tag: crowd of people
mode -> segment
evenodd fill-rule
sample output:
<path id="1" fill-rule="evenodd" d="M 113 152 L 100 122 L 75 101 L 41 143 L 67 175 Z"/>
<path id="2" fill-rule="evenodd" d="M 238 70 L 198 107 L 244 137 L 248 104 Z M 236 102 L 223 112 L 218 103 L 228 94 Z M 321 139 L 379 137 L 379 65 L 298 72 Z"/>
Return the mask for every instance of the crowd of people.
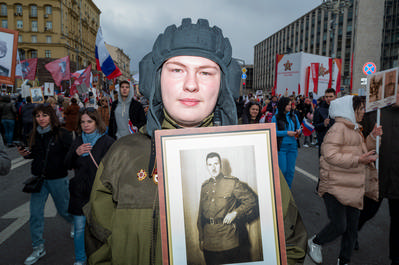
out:
<path id="1" fill-rule="evenodd" d="M 274 123 L 276 128 L 287 260 L 289 264 L 303 264 L 307 250 L 310 257 L 318 264 L 323 263 L 322 246 L 342 235 L 338 265 L 350 263 L 352 251 L 356 246 L 358 230 L 375 214 L 383 198 L 388 198 L 391 218 L 390 237 L 390 257 L 393 265 L 399 265 L 399 232 L 396 224 L 399 223 L 399 170 L 398 166 L 399 132 L 399 95 L 396 104 L 384 109 L 380 127 L 375 125 L 375 114 L 364 119 L 365 99 L 358 96 L 345 96 L 337 99 L 334 89 L 327 89 L 324 96 L 316 100 L 310 96 L 274 96 L 260 100 L 250 97 L 238 99 L 240 67 L 233 57 L 230 43 L 217 26 L 210 27 L 208 21 L 200 18 L 196 24 L 185 18 L 180 26 L 171 25 L 156 39 L 152 51 L 140 61 L 140 93 L 149 100 L 148 111 L 135 99 L 129 82 L 123 80 L 119 85 L 119 92 L 114 99 L 90 96 L 86 103 L 80 102 L 79 97 L 67 98 L 48 97 L 45 104 L 32 104 L 30 98 L 20 99 L 14 104 L 8 96 L 3 96 L 0 106 L 5 145 L 12 147 L 15 139 L 25 144 L 17 149 L 25 159 L 32 159 L 31 172 L 33 176 L 45 176 L 40 192 L 30 194 L 30 229 L 33 252 L 25 260 L 26 265 L 34 264 L 47 253 L 43 236 L 45 203 L 49 194 L 53 197 L 58 212 L 73 228 L 75 252 L 75 265 L 94 264 L 162 264 L 162 255 L 156 158 L 155 160 L 154 130 L 262 123 Z M 299 147 L 308 147 L 319 146 L 320 172 L 317 192 L 324 200 L 329 222 L 320 232 L 309 239 L 291 191 Z M 201 231 L 212 231 L 217 224 L 219 237 L 227 236 L 221 230 L 235 230 L 235 218 L 243 213 L 233 205 L 245 205 L 235 190 L 223 195 L 236 198 L 231 208 L 216 212 L 214 217 L 209 211 L 201 215 Z M 240 245 L 240 239 L 231 244 L 199 238 L 205 264 L 222 264 L 237 259 L 237 249 Z M 221 156 L 216 153 L 206 158 L 211 177 L 207 183 L 238 183 L 221 176 Z M 375 168 L 376 137 L 382 137 L 379 173 Z M 204 192 L 201 196 L 210 197 L 205 192 L 214 188 L 203 185 Z M 68 169 L 75 171 L 72 179 L 68 177 Z M 362 123 L 369 130 L 362 133 Z M 212 208 L 212 200 L 206 205 Z"/>

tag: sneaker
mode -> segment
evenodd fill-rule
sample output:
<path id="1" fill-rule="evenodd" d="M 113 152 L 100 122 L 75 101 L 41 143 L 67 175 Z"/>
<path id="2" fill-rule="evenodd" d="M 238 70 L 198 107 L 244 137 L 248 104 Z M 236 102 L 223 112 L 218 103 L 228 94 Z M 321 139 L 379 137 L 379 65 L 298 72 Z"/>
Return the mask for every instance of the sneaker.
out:
<path id="1" fill-rule="evenodd" d="M 340 263 L 340 259 L 338 257 L 338 260 L 337 265 L 348 265 L 348 263 Z"/>
<path id="2" fill-rule="evenodd" d="M 308 144 L 304 144 L 303 147 L 309 147 L 309 145 Z"/>
<path id="3" fill-rule="evenodd" d="M 322 263 L 322 246 L 317 244 L 313 242 L 313 240 L 316 236 L 315 234 L 313 237 L 308 240 L 308 253 L 310 257 L 315 263 L 320 264 Z"/>
<path id="4" fill-rule="evenodd" d="M 73 225 L 72 223 L 70 232 L 70 236 L 73 240 L 74 236 L 74 224 Z"/>
<path id="5" fill-rule="evenodd" d="M 25 265 L 31 265 L 35 263 L 42 257 L 46 254 L 46 252 L 43 244 L 42 244 L 37 247 L 34 247 L 33 250 L 32 254 L 26 258 L 26 260 L 24 262 Z"/>

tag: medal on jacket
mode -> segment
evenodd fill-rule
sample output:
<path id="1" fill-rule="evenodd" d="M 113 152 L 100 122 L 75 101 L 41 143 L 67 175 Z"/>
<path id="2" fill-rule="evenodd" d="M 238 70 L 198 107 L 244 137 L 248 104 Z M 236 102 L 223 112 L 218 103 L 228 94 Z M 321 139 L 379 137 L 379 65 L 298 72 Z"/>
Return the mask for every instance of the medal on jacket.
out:
<path id="1" fill-rule="evenodd" d="M 152 173 L 152 177 L 151 175 L 152 178 L 154 183 L 157 184 L 158 184 L 159 178 L 158 180 L 157 168 L 155 167 Z"/>
<path id="2" fill-rule="evenodd" d="M 142 181 L 147 177 L 147 173 L 142 169 L 137 173 L 137 177 L 139 181 Z"/>

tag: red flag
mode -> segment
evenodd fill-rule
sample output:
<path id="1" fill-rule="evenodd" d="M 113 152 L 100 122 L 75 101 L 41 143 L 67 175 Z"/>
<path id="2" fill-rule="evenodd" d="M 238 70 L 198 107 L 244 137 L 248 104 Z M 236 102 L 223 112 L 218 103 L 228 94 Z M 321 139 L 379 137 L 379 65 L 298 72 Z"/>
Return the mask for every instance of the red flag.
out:
<path id="1" fill-rule="evenodd" d="M 319 63 L 311 63 L 311 68 L 313 84 L 313 92 L 317 94 L 318 92 L 318 87 L 319 71 Z"/>
<path id="2" fill-rule="evenodd" d="M 57 86 L 60 86 L 62 80 L 69 80 L 70 78 L 70 67 L 69 56 L 67 56 L 51 62 L 45 65 L 45 67 L 51 74 Z"/>
<path id="3" fill-rule="evenodd" d="M 309 95 L 309 83 L 310 79 L 309 81 L 310 77 L 310 67 L 307 67 L 306 69 L 305 84 L 305 96 L 308 97 Z"/>
<path id="4" fill-rule="evenodd" d="M 339 91 L 340 91 L 341 85 L 341 79 L 342 63 L 342 59 L 339 58 L 335 58 L 334 61 L 338 71 L 336 78 L 336 92 L 337 96 Z"/>
<path id="5" fill-rule="evenodd" d="M 300 95 L 301 91 L 300 83 L 298 83 L 298 95 Z"/>
<path id="6" fill-rule="evenodd" d="M 74 85 L 78 86 L 76 85 L 86 84 L 86 87 L 90 87 L 91 68 L 91 63 L 83 72 L 79 77 L 75 79 L 74 84 Z"/>
<path id="7" fill-rule="evenodd" d="M 333 66 L 333 59 L 331 58 L 329 58 L 329 79 L 328 88 L 331 88 L 332 86 L 332 82 Z"/>
<path id="8" fill-rule="evenodd" d="M 20 75 L 16 75 L 16 78 L 21 78 L 29 80 L 35 80 L 37 67 L 38 59 L 39 58 L 30 58 L 32 59 L 28 59 L 21 61 L 20 66 L 21 64 L 21 68 L 22 76 Z"/>

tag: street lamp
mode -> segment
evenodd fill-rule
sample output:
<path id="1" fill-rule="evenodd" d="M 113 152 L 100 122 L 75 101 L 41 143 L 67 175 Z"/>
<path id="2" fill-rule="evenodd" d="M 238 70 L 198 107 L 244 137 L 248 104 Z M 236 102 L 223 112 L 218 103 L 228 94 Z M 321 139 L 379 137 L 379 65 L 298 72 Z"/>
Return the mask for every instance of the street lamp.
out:
<path id="1" fill-rule="evenodd" d="M 322 0 L 322 4 L 321 7 L 328 12 L 331 11 L 332 15 L 332 18 L 329 30 L 330 32 L 330 37 L 332 41 L 331 48 L 331 55 L 332 59 L 336 59 L 335 48 L 335 34 L 337 26 L 339 22 L 339 16 L 344 13 L 345 9 L 346 9 L 352 5 L 353 0 Z M 337 38 L 338 40 L 338 35 Z"/>
<path id="2" fill-rule="evenodd" d="M 327 11 L 331 11 L 332 15 L 332 20 L 330 21 L 331 25 L 329 31 L 330 29 L 330 38 L 332 39 L 332 43 L 331 48 L 332 46 L 331 57 L 335 59 L 335 36 L 336 26 L 338 25 L 339 19 L 338 19 L 340 15 L 344 13 L 344 10 L 352 5 L 352 0 L 322 0 L 322 8 L 326 10 Z"/>

